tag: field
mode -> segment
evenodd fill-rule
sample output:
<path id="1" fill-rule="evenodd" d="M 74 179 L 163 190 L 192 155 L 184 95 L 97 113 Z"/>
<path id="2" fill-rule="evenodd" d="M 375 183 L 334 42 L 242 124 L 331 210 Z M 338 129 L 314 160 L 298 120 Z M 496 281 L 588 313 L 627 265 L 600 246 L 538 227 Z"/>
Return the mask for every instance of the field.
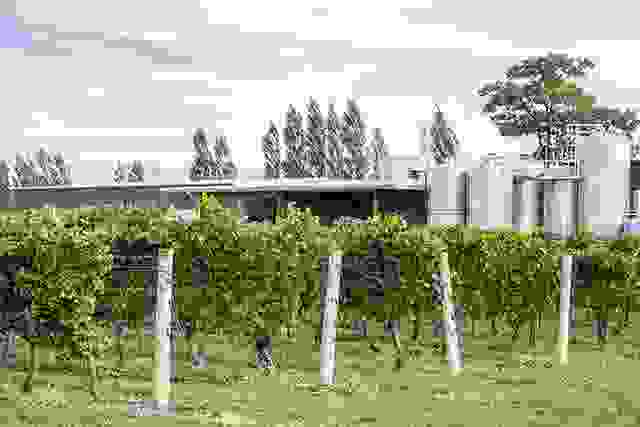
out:
<path id="1" fill-rule="evenodd" d="M 336 387 L 319 388 L 319 347 L 312 344 L 312 328 L 300 329 L 296 341 L 274 337 L 274 357 L 281 365 L 268 376 L 249 365 L 255 358 L 250 339 L 232 339 L 208 335 L 204 341 L 209 358 L 207 369 L 192 369 L 185 342 L 179 337 L 177 374 L 181 381 L 174 386 L 178 414 L 174 417 L 129 418 L 127 408 L 128 399 L 151 399 L 151 337 L 145 338 L 145 351 L 136 354 L 136 337 L 128 338 L 128 360 L 118 386 L 104 370 L 99 388 L 103 402 L 92 403 L 87 392 L 86 381 L 79 362 L 47 364 L 46 353 L 41 356 L 41 373 L 30 396 L 17 392 L 26 370 L 25 341 L 18 339 L 18 368 L 11 372 L 9 390 L 0 394 L 0 416 L 6 425 L 86 426 L 125 425 L 153 426 L 188 425 L 325 426 L 537 426 L 640 425 L 640 409 L 635 380 L 640 350 L 640 337 L 633 326 L 622 336 L 611 336 L 604 351 L 594 344 L 590 324 L 580 321 L 585 317 L 579 312 L 578 341 L 570 346 L 569 366 L 558 367 L 554 353 L 554 330 L 558 323 L 555 315 L 546 316 L 536 349 L 527 349 L 526 336 L 512 346 L 509 328 L 502 324 L 505 334 L 494 338 L 488 335 L 489 324 L 482 321 L 478 337 L 465 336 L 465 367 L 461 376 L 452 378 L 440 350 L 432 348 L 440 339 L 431 337 L 430 321 L 424 325 L 425 343 L 409 345 L 414 355 L 402 370 L 394 372 L 392 338 L 383 338 L 382 353 L 372 353 L 362 340 L 354 339 L 348 330 L 339 330 Z M 383 337 L 382 324 L 369 322 L 370 335 Z M 401 319 L 401 339 L 407 344 L 408 323 Z M 108 358 L 105 368 L 115 367 L 115 358 Z"/>

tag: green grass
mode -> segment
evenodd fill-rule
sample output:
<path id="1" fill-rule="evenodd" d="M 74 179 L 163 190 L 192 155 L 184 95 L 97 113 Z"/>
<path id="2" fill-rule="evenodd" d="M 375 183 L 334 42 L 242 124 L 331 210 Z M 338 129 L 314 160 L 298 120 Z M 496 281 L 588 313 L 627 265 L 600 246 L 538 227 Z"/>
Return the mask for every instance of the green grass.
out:
<path id="1" fill-rule="evenodd" d="M 179 339 L 177 375 L 182 380 L 173 387 L 178 411 L 175 417 L 128 417 L 127 405 L 128 399 L 151 399 L 151 337 L 145 341 L 146 351 L 136 354 L 135 336 L 127 340 L 128 359 L 119 386 L 103 369 L 99 391 L 104 402 L 92 403 L 87 390 L 87 381 L 78 362 L 47 364 L 48 357 L 42 354 L 40 374 L 30 395 L 17 392 L 26 373 L 25 342 L 19 339 L 17 369 L 11 372 L 9 390 L 0 396 L 0 422 L 12 426 L 28 425 L 69 426 L 141 425 L 158 427 L 174 425 L 339 426 L 543 426 L 640 425 L 640 406 L 635 388 L 640 344 L 637 328 L 632 328 L 622 336 L 611 336 L 604 352 L 595 346 L 588 323 L 580 328 L 578 343 L 570 345 L 569 366 L 561 367 L 556 364 L 552 328 L 557 327 L 557 320 L 546 319 L 535 350 L 527 348 L 525 330 L 519 343 L 511 344 L 510 330 L 504 327 L 506 335 L 488 337 L 488 323 L 482 322 L 479 337 L 465 336 L 465 367 L 460 377 L 452 377 L 440 351 L 431 347 L 440 340 L 431 338 L 430 323 L 425 324 L 426 343 L 420 347 L 407 340 L 408 324 L 402 321 L 401 334 L 414 355 L 400 372 L 394 371 L 391 338 L 383 338 L 383 351 L 377 354 L 369 351 L 363 341 L 341 338 L 337 344 L 337 384 L 333 387 L 319 387 L 319 347 L 312 344 L 312 329 L 299 330 L 296 342 L 274 337 L 274 357 L 281 365 L 268 376 L 249 366 L 255 359 L 250 340 L 209 336 L 204 340 L 210 361 L 207 369 L 192 369 L 185 342 Z M 382 324 L 369 321 L 370 335 L 382 336 Z M 115 357 L 108 357 L 105 368 L 115 366 Z"/>

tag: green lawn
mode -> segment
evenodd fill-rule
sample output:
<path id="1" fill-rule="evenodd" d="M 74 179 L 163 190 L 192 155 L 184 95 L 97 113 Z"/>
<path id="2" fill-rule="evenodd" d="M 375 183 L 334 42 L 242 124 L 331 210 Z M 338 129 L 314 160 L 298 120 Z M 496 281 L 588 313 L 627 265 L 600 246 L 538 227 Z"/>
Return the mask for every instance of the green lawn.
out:
<path id="1" fill-rule="evenodd" d="M 337 386 L 328 388 L 319 388 L 319 347 L 312 345 L 311 328 L 300 330 L 296 342 L 274 338 L 274 356 L 281 366 L 268 376 L 249 366 L 255 357 L 249 339 L 242 342 L 211 336 L 205 340 L 210 363 L 207 369 L 193 369 L 185 359 L 186 344 L 179 338 L 177 374 L 183 380 L 174 387 L 177 410 L 176 417 L 127 417 L 127 399 L 151 399 L 151 352 L 136 353 L 135 337 L 129 339 L 127 369 L 118 387 L 111 376 L 103 374 L 99 390 L 104 402 L 92 404 L 79 363 L 47 365 L 48 356 L 42 355 L 41 374 L 31 395 L 17 393 L 25 374 L 25 341 L 18 340 L 18 368 L 12 372 L 9 391 L 0 395 L 0 416 L 5 425 L 81 426 L 130 425 L 162 427 L 173 425 L 340 426 L 569 426 L 640 425 L 640 400 L 635 389 L 640 341 L 636 328 L 632 328 L 623 336 L 611 336 L 604 351 L 593 345 L 590 324 L 580 325 L 578 342 L 570 346 L 569 365 L 561 368 L 555 361 L 552 327 L 557 327 L 557 321 L 545 320 L 545 334 L 540 336 L 536 350 L 527 349 L 527 333 L 512 347 L 510 334 L 494 337 L 487 336 L 488 323 L 481 323 L 480 337 L 465 336 L 465 367 L 460 377 L 451 377 L 440 351 L 431 347 L 440 340 L 431 338 L 430 323 L 425 324 L 425 346 L 409 345 L 417 353 L 399 373 L 393 370 L 393 347 L 390 338 L 384 338 L 383 353 L 370 352 L 363 341 L 344 338 L 349 332 L 341 331 L 337 345 Z M 370 322 L 370 334 L 382 336 L 382 324 Z M 407 322 L 401 324 L 401 337 L 408 335 Z M 107 367 L 115 365 L 115 358 L 109 358 Z M 152 349 L 149 337 L 145 348 Z"/>

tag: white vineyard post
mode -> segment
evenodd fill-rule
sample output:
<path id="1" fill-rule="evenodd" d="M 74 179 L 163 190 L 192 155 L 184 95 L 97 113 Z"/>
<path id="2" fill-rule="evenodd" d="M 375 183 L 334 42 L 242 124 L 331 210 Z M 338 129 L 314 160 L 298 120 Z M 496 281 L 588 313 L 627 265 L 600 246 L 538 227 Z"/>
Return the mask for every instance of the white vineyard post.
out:
<path id="1" fill-rule="evenodd" d="M 336 363 L 336 350 L 335 352 L 337 310 L 339 294 L 342 258 L 342 252 L 336 251 L 329 256 L 326 269 L 321 275 L 321 285 L 323 289 L 322 295 L 321 332 L 320 361 L 320 381 L 322 385 L 331 385 L 335 384 Z"/>
<path id="2" fill-rule="evenodd" d="M 168 410 L 170 405 L 171 384 L 170 379 L 172 369 L 170 331 L 170 323 L 171 317 L 170 302 L 172 295 L 173 250 L 169 249 L 161 249 L 157 262 L 157 284 L 157 302 L 154 319 L 154 334 L 156 338 L 156 343 L 153 374 L 153 402 L 157 409 L 161 411 Z"/>
<path id="3" fill-rule="evenodd" d="M 443 295 L 443 301 L 445 308 L 444 312 L 445 332 L 447 335 L 447 345 L 449 365 L 452 375 L 456 376 L 462 371 L 458 332 L 456 323 L 454 306 L 450 300 L 451 293 L 450 290 L 450 278 L 447 252 L 443 251 L 440 256 L 440 273 Z"/>
<path id="4" fill-rule="evenodd" d="M 569 324 L 571 287 L 571 282 L 572 256 L 561 256 L 561 263 L 560 290 L 560 321 L 558 337 L 558 353 L 559 363 L 562 365 L 567 365 L 568 363 Z"/>

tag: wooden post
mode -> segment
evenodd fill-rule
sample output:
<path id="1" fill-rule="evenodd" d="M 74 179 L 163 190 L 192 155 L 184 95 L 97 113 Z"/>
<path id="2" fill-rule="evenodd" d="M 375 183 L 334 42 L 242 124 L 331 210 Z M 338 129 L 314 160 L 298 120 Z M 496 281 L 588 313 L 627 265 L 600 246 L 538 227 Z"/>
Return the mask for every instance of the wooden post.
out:
<path id="1" fill-rule="evenodd" d="M 339 294 L 342 257 L 341 251 L 336 250 L 328 258 L 327 263 L 321 263 L 324 270 L 321 275 L 322 296 L 321 329 L 320 364 L 320 381 L 322 385 L 335 384 L 336 358 L 335 349 L 337 309 Z"/>
<path id="2" fill-rule="evenodd" d="M 443 301 L 445 308 L 445 315 L 444 319 L 445 325 L 445 331 L 447 335 L 447 345 L 449 365 L 453 376 L 457 376 L 462 369 L 460 349 L 459 345 L 460 341 L 456 324 L 455 313 L 454 307 L 450 299 L 451 294 L 450 289 L 450 283 L 448 259 L 448 255 L 446 251 L 442 251 L 440 258 L 440 266 L 441 270 L 440 275 L 443 294 Z"/>
<path id="3" fill-rule="evenodd" d="M 113 241 L 113 272 L 141 271 L 145 273 L 145 283 L 145 312 L 147 312 L 147 303 L 153 303 L 150 312 L 153 325 L 153 334 L 156 338 L 153 359 L 152 388 L 153 401 L 129 401 L 129 412 L 138 415 L 167 415 L 175 412 L 175 403 L 169 400 L 171 392 L 172 361 L 171 336 L 171 302 L 173 290 L 173 249 L 159 249 L 159 242 L 143 240 L 131 241 Z M 114 286 L 121 287 L 127 287 L 127 282 L 114 281 Z"/>
<path id="4" fill-rule="evenodd" d="M 572 256 L 561 256 L 560 299 L 560 324 L 558 336 L 558 354 L 559 362 L 562 366 L 568 364 L 569 323 L 571 287 L 571 282 Z"/>
<path id="5" fill-rule="evenodd" d="M 170 380 L 171 372 L 171 357 L 170 324 L 171 318 L 170 301 L 172 297 L 172 291 L 173 251 L 161 249 L 157 262 L 157 300 L 154 327 L 154 334 L 156 337 L 156 343 L 153 376 L 153 397 L 155 408 L 162 411 L 169 408 L 169 401 L 171 390 L 171 384 Z"/>

